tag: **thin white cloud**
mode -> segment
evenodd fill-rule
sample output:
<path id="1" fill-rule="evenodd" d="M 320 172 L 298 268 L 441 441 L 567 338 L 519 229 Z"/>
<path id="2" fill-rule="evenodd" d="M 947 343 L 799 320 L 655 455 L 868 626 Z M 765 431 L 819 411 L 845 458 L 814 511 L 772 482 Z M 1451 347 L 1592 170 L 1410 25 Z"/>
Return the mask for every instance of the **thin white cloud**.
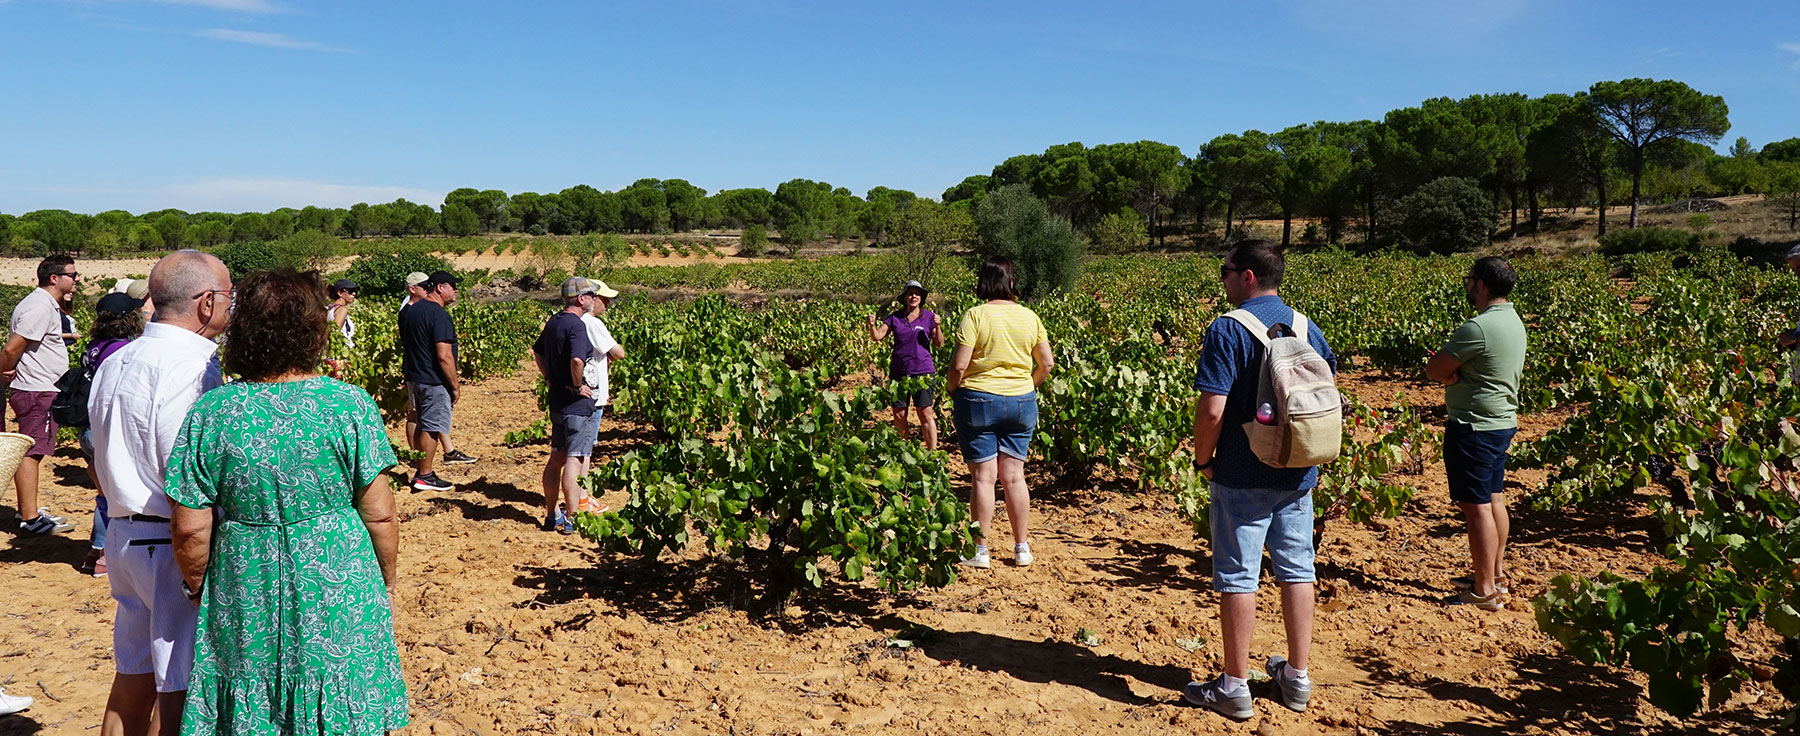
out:
<path id="1" fill-rule="evenodd" d="M 410 187 L 353 185 L 304 180 L 269 178 L 214 178 L 165 186 L 155 191 L 149 199 L 189 211 L 267 211 L 284 207 L 300 208 L 305 206 L 348 207 L 357 203 L 386 203 L 403 198 L 415 203 L 436 206 L 442 202 L 444 192 Z"/>
<path id="2" fill-rule="evenodd" d="M 191 6 L 226 11 L 250 13 L 274 13 L 285 12 L 285 9 L 265 0 L 148 0 L 152 2 L 163 4 Z"/>
<path id="3" fill-rule="evenodd" d="M 1778 49 L 1798 55 L 1800 55 L 1800 42 L 1786 42 L 1777 44 Z"/>
<path id="4" fill-rule="evenodd" d="M 347 52 L 350 50 L 316 42 L 291 38 L 284 34 L 233 29 L 212 28 L 195 31 L 194 35 L 214 40 L 276 48 L 336 52 Z"/>

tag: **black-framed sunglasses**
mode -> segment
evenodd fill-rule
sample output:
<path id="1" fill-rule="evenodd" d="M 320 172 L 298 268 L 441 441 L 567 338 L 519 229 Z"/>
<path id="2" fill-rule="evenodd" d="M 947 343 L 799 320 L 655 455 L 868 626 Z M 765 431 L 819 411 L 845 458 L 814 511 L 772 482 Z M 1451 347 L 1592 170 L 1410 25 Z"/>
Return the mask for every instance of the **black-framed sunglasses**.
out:
<path id="1" fill-rule="evenodd" d="M 78 280 L 81 274 L 77 271 L 68 271 L 66 272 L 59 272 L 52 275 L 65 276 L 73 280 Z"/>

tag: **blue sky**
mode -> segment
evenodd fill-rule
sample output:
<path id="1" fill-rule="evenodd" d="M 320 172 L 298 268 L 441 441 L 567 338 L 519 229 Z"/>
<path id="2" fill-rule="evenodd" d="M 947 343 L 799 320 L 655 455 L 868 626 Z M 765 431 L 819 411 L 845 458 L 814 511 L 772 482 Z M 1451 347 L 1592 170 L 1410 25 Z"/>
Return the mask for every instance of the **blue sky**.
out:
<path id="1" fill-rule="evenodd" d="M 884 3 L 658 0 L 648 2 L 325 0 L 0 0 L 0 211 L 182 208 L 232 211 L 409 199 L 436 205 L 444 192 L 461 186 L 550 193 L 578 183 L 614 190 L 642 177 L 684 178 L 710 191 L 811 177 L 862 192 L 879 184 L 931 195 L 1012 155 L 1066 142 L 1163 141 L 1190 153 L 1216 134 L 1312 121 L 1371 118 L 1430 97 L 1492 92 L 1574 92 L 1598 80 L 1641 76 L 1679 79 L 1729 102 L 1733 127 L 1721 147 L 1742 134 L 1756 144 L 1800 135 L 1800 3 L 1510 0 L 1340 0 Z"/>

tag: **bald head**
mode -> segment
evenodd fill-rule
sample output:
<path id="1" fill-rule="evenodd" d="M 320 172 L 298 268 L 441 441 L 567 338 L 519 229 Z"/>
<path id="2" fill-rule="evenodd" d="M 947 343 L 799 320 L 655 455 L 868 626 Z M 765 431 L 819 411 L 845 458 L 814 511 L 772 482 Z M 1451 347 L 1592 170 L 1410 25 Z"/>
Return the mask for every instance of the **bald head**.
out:
<path id="1" fill-rule="evenodd" d="M 159 260 L 152 269 L 149 278 L 149 295 L 156 308 L 158 321 L 178 320 L 193 317 L 197 306 L 196 296 L 210 290 L 230 289 L 231 283 L 229 271 L 217 257 L 199 251 L 189 249 L 173 252 Z"/>

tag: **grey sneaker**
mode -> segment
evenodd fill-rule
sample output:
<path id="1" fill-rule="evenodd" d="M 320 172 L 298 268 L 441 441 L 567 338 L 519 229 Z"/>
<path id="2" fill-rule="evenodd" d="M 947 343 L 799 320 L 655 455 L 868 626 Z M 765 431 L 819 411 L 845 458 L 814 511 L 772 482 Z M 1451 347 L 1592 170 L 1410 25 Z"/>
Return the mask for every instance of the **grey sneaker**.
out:
<path id="1" fill-rule="evenodd" d="M 1287 675 L 1292 669 L 1285 658 L 1277 655 L 1269 658 L 1266 664 L 1265 670 L 1274 682 L 1281 704 L 1293 711 L 1304 712 L 1308 704 L 1312 687 L 1309 678 L 1293 679 Z"/>
<path id="2" fill-rule="evenodd" d="M 1191 705 L 1210 709 L 1234 720 L 1243 721 L 1255 716 L 1252 699 L 1247 687 L 1242 695 L 1229 695 L 1225 694 L 1218 680 L 1202 682 L 1191 682 L 1184 688 L 1183 695 L 1184 700 Z"/>
<path id="3" fill-rule="evenodd" d="M 63 534 L 73 530 L 75 526 L 61 517 L 54 516 L 40 508 L 38 516 L 30 520 L 21 520 L 18 527 L 21 533 L 37 535 Z"/>

